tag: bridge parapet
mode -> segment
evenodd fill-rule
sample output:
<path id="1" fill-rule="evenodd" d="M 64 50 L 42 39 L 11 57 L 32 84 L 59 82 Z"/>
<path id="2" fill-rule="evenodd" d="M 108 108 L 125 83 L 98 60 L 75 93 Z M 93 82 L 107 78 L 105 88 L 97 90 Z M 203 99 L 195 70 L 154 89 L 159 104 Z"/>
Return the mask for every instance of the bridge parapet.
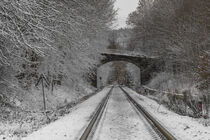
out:
<path id="1" fill-rule="evenodd" d="M 103 50 L 102 54 L 108 54 L 112 55 L 127 56 L 133 57 L 146 58 L 158 58 L 158 56 L 149 56 L 142 52 L 130 51 L 126 50 L 112 49 L 106 49 L 104 50 Z"/>

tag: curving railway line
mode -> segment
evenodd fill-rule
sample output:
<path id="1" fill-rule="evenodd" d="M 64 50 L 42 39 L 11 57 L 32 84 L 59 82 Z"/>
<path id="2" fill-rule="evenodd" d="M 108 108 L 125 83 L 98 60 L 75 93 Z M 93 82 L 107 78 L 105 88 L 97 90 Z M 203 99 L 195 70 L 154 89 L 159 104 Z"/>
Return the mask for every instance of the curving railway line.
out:
<path id="1" fill-rule="evenodd" d="M 133 140 L 137 139 L 148 140 L 152 139 L 159 140 L 176 140 L 176 138 L 163 126 L 153 117 L 139 104 L 130 96 L 128 92 L 121 87 L 115 87 L 112 87 L 107 95 L 102 101 L 97 108 L 91 120 L 86 128 L 82 134 L 79 140 L 90 140 L 123 139 L 129 139 Z"/>

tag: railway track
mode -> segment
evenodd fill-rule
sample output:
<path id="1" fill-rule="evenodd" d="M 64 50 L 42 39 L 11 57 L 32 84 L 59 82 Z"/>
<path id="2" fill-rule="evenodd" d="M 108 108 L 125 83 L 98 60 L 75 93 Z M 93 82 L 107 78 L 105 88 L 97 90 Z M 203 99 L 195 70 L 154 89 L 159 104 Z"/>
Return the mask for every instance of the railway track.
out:
<path id="1" fill-rule="evenodd" d="M 102 101 L 98 107 L 90 122 L 80 138 L 80 140 L 87 140 L 90 136 L 91 132 L 95 130 L 93 129 L 96 128 L 97 124 L 98 124 L 103 113 L 109 98 L 112 91 L 114 87 L 111 87 L 111 88 L 108 94 L 107 95 Z"/>
<path id="2" fill-rule="evenodd" d="M 120 88 L 125 94 L 130 104 L 132 104 L 138 112 L 142 114 L 142 116 L 146 119 L 148 123 L 154 130 L 154 131 L 161 139 L 166 140 L 176 140 L 176 138 L 165 128 L 156 120 L 140 105 L 130 96 L 128 92 L 126 92 L 121 86 Z M 108 101 L 114 87 L 112 87 L 107 95 L 102 101 L 96 110 L 96 111 L 87 127 L 80 138 L 80 140 L 86 140 L 91 139 L 91 138 L 94 134 L 100 121 L 107 104 Z"/>
<path id="3" fill-rule="evenodd" d="M 161 139 L 166 140 L 176 140 L 176 138 L 165 128 L 153 117 L 139 104 L 131 97 L 127 91 L 126 91 L 121 87 L 120 87 L 121 89 L 126 95 L 128 99 L 136 108 L 146 119 L 148 122 L 159 136 L 160 136 Z"/>

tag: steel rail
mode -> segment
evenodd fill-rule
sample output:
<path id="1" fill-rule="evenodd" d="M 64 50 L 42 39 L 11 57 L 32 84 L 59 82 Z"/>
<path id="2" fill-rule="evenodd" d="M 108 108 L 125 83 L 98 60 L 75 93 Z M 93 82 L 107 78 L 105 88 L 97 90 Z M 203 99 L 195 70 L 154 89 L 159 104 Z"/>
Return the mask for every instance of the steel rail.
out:
<path id="1" fill-rule="evenodd" d="M 96 111 L 87 127 L 80 138 L 80 140 L 87 140 L 89 138 L 91 133 L 93 129 L 94 128 L 96 127 L 101 118 L 103 113 L 106 106 L 111 93 L 114 87 L 112 86 L 106 97 L 104 98 L 97 108 Z"/>
<path id="2" fill-rule="evenodd" d="M 129 100 L 136 108 L 142 115 L 143 113 L 143 115 L 150 124 L 152 123 L 152 126 L 156 128 L 157 129 L 159 133 L 161 133 L 160 135 L 164 137 L 164 139 L 169 140 L 178 140 L 165 128 L 153 117 L 138 103 L 130 96 L 128 92 L 121 87 L 120 88 L 126 95 Z"/>

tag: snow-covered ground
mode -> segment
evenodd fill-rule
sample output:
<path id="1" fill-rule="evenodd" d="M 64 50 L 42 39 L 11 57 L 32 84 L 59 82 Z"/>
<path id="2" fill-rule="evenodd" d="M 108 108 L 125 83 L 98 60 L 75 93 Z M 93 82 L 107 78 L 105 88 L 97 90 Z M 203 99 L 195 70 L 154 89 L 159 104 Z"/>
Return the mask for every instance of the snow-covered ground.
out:
<path id="1" fill-rule="evenodd" d="M 106 88 L 97 94 L 93 96 L 89 99 L 78 105 L 73 108 L 72 107 L 71 113 L 60 119 L 37 131 L 26 137 L 21 140 L 71 140 L 78 139 L 80 135 L 81 135 L 85 128 L 88 124 L 89 120 L 90 120 L 92 115 L 97 107 L 101 101 L 107 94 L 110 89 L 110 87 L 108 87 Z"/>
<path id="2" fill-rule="evenodd" d="M 134 107 L 129 103 L 124 94 L 120 89 L 116 87 L 113 91 L 111 95 L 107 105 L 97 128 L 91 139 L 96 140 L 112 140 L 116 139 L 125 140 L 133 140 L 137 139 L 144 140 L 159 139 L 155 133 L 147 123 L 147 122 L 141 114 L 136 111 Z M 111 87 L 106 87 L 102 91 L 80 104 L 72 108 L 69 114 L 58 120 L 46 126 L 24 138 L 21 140 L 74 140 L 78 139 L 82 135 L 98 105 L 107 94 Z M 168 109 L 163 106 L 162 105 L 158 111 L 159 104 L 152 100 L 144 96 L 140 95 L 134 91 L 128 88 L 124 89 L 139 103 L 164 126 L 179 140 L 210 140 L 210 127 L 206 127 L 199 123 L 197 119 L 185 116 L 181 116 L 168 110 Z"/>
<path id="3" fill-rule="evenodd" d="M 21 102 L 19 100 L 15 100 L 14 104 L 20 108 L 23 108 L 20 110 L 14 110 L 14 108 L 6 107 L 1 108 L 0 133 L 0 140 L 4 139 L 7 140 L 19 140 L 20 138 L 32 133 L 32 132 L 36 131 L 44 126 L 50 122 L 54 122 L 54 121 L 68 113 L 72 107 L 82 102 L 94 94 L 95 89 L 92 87 L 84 83 L 78 83 L 77 88 L 70 88 L 66 86 L 55 86 L 53 93 L 51 93 L 51 90 L 45 90 L 46 96 L 46 100 L 47 110 L 49 111 L 48 115 L 49 119 L 48 120 L 42 111 L 43 105 L 43 101 L 42 92 L 40 88 L 34 88 L 18 95 L 20 98 L 17 97 L 17 99 L 22 99 Z"/>
<path id="4" fill-rule="evenodd" d="M 167 128 L 169 129 L 171 133 L 175 135 L 179 140 L 210 140 L 210 127 L 206 127 L 199 123 L 198 120 L 195 119 L 190 117 L 185 116 L 181 116 L 175 113 L 170 111 L 166 108 L 163 106 L 162 105 L 158 111 L 159 104 L 153 100 L 150 99 L 144 96 L 140 95 L 134 91 L 128 88 L 125 88 L 126 91 L 139 103 L 151 114 L 157 119 Z"/>
<path id="5" fill-rule="evenodd" d="M 105 111 L 100 121 L 95 133 L 91 139 L 94 140 L 147 140 L 158 139 L 158 137 L 155 133 L 150 127 L 147 123 L 145 119 L 139 114 L 137 112 L 134 108 L 128 101 L 125 95 L 120 88 L 114 88 L 111 95 L 109 100 Z"/>

